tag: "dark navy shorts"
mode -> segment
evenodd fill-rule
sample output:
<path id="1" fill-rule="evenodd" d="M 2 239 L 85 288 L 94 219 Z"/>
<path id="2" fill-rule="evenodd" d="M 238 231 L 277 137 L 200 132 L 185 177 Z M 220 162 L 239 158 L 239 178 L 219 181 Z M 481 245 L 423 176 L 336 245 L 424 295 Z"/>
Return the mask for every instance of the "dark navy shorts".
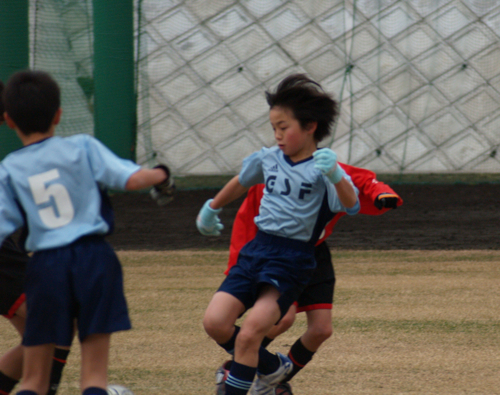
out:
<path id="1" fill-rule="evenodd" d="M 124 295 L 122 270 L 120 262 L 110 245 L 100 236 L 87 236 L 77 240 L 70 245 L 36 252 L 27 264 L 25 288 L 28 312 L 23 345 L 30 346 L 51 343 L 66 346 L 71 345 L 74 321 L 76 317 L 79 337 L 80 341 L 84 340 L 88 335 L 110 333 L 131 328 L 126 301 Z"/>
<path id="2" fill-rule="evenodd" d="M 254 239 L 245 245 L 239 253 L 237 264 L 232 268 L 218 290 L 226 292 L 234 296 L 243 303 L 246 309 L 251 308 L 257 299 L 261 287 L 265 284 L 269 284 L 275 287 L 281 294 L 278 300 L 281 316 L 285 315 L 292 303 L 296 301 L 309 281 L 315 268 L 314 247 L 308 243 L 272 235 L 259 231 Z"/>
<path id="3" fill-rule="evenodd" d="M 309 283 L 304 290 L 297 301 L 298 312 L 308 311 L 322 309 L 332 309 L 335 283 L 335 274 L 331 258 L 331 254 L 326 242 L 323 242 L 315 247 L 315 252 L 316 268 Z"/>
<path id="4" fill-rule="evenodd" d="M 11 319 L 19 307 L 25 301 L 25 296 L 23 292 L 26 266 L 28 259 L 28 255 L 18 247 L 10 237 L 5 240 L 0 249 L 0 314 Z"/>

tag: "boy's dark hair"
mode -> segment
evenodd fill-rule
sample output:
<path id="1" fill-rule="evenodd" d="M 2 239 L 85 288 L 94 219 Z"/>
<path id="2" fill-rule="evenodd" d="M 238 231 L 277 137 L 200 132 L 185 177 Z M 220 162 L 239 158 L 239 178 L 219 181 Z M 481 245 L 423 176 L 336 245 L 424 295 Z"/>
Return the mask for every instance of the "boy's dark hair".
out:
<path id="1" fill-rule="evenodd" d="M 293 113 L 294 118 L 298 120 L 302 128 L 306 128 L 311 122 L 317 122 L 317 127 L 314 134 L 314 139 L 318 142 L 322 140 L 331 133 L 331 127 L 336 119 L 338 114 L 338 107 L 337 103 L 330 95 L 323 91 L 320 85 L 303 74 L 292 74 L 280 82 L 275 93 L 266 92 L 266 100 L 270 107 L 280 107 L 288 109 Z"/>
<path id="2" fill-rule="evenodd" d="M 2 94 L 4 89 L 4 85 L 2 81 L 0 81 L 0 122 L 3 122 L 4 120 L 3 114 L 5 110 L 4 109 L 3 101 L 2 98 Z"/>
<path id="3" fill-rule="evenodd" d="M 60 91 L 58 86 L 54 79 L 47 73 L 42 71 L 20 71 L 11 76 L 7 83 L 2 96 L 5 111 L 14 122 L 23 134 L 29 135 L 35 132 L 46 132 L 49 130 L 55 115 L 60 106 Z"/>

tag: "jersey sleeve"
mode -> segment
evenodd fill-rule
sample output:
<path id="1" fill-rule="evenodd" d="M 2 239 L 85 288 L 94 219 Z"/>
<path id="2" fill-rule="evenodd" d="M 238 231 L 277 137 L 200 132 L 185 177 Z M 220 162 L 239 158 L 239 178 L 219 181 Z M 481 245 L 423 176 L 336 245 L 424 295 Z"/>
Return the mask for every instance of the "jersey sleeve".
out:
<path id="1" fill-rule="evenodd" d="M 377 180 L 375 173 L 369 170 L 344 164 L 340 164 L 346 173 L 346 174 L 350 176 L 353 183 L 359 191 L 358 199 L 359 199 L 360 208 L 359 213 L 367 215 L 380 215 L 391 209 L 384 208 L 380 210 L 375 207 L 374 202 L 381 193 L 386 193 L 393 194 L 398 197 L 397 207 L 403 204 L 403 200 L 397 194 L 393 189 L 386 184 Z M 324 233 L 316 245 L 324 241 L 333 231 L 333 229 L 338 221 L 345 213 L 339 213 L 326 225 Z"/>
<path id="2" fill-rule="evenodd" d="M 263 195 L 264 185 L 261 183 L 250 188 L 245 199 L 239 209 L 234 220 L 230 242 L 228 266 L 225 273 L 227 275 L 231 267 L 235 265 L 240 251 L 244 245 L 255 237 L 258 229 L 254 222 L 254 218 L 258 215 L 261 200 Z"/>
<path id="3" fill-rule="evenodd" d="M 360 212 L 361 214 L 372 215 L 379 215 L 384 213 L 391 209 L 384 208 L 380 210 L 375 207 L 374 203 L 379 195 L 386 193 L 393 195 L 398 198 L 397 207 L 401 206 L 404 203 L 402 199 L 391 187 L 384 183 L 377 180 L 375 173 L 369 170 L 343 164 L 342 165 L 347 174 L 349 174 L 354 184 L 359 190 L 359 198 L 361 207 Z"/>
<path id="4" fill-rule="evenodd" d="M 140 170 L 140 166 L 129 160 L 122 159 L 117 156 L 103 144 L 98 140 L 90 136 L 85 136 L 88 156 L 94 177 L 97 182 L 109 188 L 114 189 L 124 190 L 129 177 L 134 173 Z"/>
<path id="5" fill-rule="evenodd" d="M 24 224 L 24 218 L 21 211 L 14 194 L 13 190 L 10 185 L 8 172 L 0 165 L 0 246 L 6 238 Z"/>
<path id="6" fill-rule="evenodd" d="M 242 168 L 239 174 L 239 181 L 243 187 L 250 187 L 256 184 L 263 183 L 264 181 L 264 176 L 262 166 L 262 160 L 268 149 L 264 148 L 259 151 L 253 153 L 244 159 L 243 162 Z"/>
<path id="7" fill-rule="evenodd" d="M 328 179 L 325 175 L 322 175 L 328 191 L 329 197 L 329 207 L 332 212 L 344 212 L 349 215 L 354 215 L 358 213 L 360 209 L 359 198 L 356 203 L 352 208 L 348 208 L 344 207 L 339 198 L 334 186 Z M 353 187 L 357 196 L 359 192 L 350 177 L 343 168 L 339 163 L 339 165 L 343 172 L 343 176 L 346 180 L 350 182 Z"/>

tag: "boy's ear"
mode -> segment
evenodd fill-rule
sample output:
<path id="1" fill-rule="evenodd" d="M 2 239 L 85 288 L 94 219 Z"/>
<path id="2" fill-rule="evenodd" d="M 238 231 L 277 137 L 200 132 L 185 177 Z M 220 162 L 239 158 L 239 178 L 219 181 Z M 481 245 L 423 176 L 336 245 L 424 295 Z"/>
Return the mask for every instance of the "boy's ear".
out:
<path id="1" fill-rule="evenodd" d="M 12 129 L 16 129 L 17 125 L 15 123 L 10 117 L 7 112 L 4 112 L 3 116 L 6 123 L 8 127 Z"/>
<path id="2" fill-rule="evenodd" d="M 59 108 L 56 112 L 52 122 L 54 126 L 55 125 L 58 125 L 60 121 L 62 112 L 62 108 Z"/>
<path id="3" fill-rule="evenodd" d="M 308 133 L 312 133 L 312 134 L 316 131 L 317 127 L 317 122 L 315 121 L 311 122 L 309 122 L 306 127 L 307 134 Z"/>

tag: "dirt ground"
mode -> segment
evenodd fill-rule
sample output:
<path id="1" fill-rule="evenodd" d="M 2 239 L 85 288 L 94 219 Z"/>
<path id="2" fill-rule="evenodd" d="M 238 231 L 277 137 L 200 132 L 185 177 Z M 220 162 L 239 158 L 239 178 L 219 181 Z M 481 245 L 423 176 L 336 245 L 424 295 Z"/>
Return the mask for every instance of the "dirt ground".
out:
<path id="1" fill-rule="evenodd" d="M 391 185 L 405 201 L 402 207 L 377 217 L 361 215 L 341 218 L 335 230 L 328 240 L 330 248 L 349 249 L 375 249 L 379 250 L 402 249 L 450 250 L 471 249 L 499 249 L 500 199 L 500 183 L 471 185 L 460 184 L 442 185 Z M 174 201 L 165 207 L 158 207 L 150 198 L 148 194 L 116 194 L 111 197 L 115 211 L 116 221 L 115 233 L 108 239 L 117 250 L 163 250 L 208 248 L 213 249 L 228 249 L 232 221 L 242 200 L 234 202 L 223 210 L 220 216 L 225 228 L 221 237 L 205 237 L 199 234 L 195 225 L 196 215 L 205 201 L 215 195 L 217 189 L 200 189 L 202 190 L 179 191 Z"/>

